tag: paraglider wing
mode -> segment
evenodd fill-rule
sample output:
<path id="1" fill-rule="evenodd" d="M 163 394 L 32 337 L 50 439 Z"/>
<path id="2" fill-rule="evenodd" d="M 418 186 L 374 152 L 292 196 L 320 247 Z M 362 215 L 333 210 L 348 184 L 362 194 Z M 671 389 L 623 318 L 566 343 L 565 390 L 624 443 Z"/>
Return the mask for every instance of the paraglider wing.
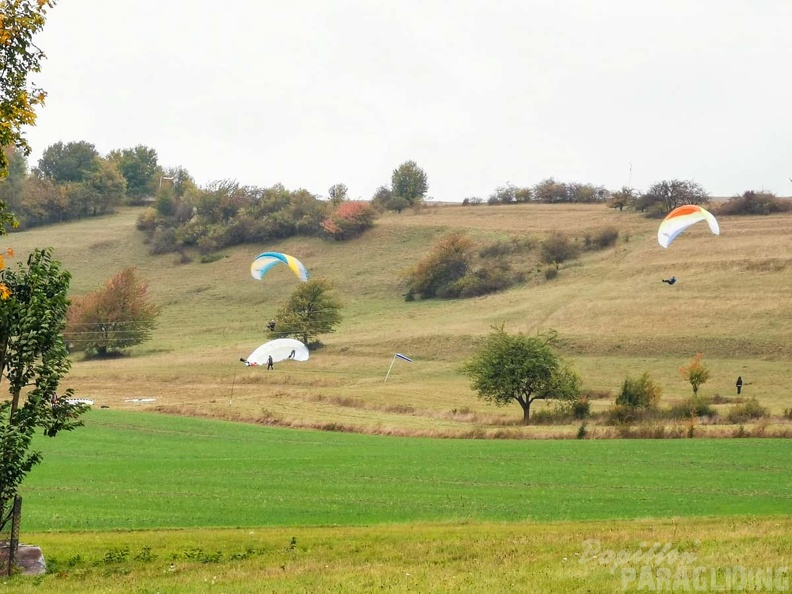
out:
<path id="1" fill-rule="evenodd" d="M 296 274 L 301 281 L 306 282 L 308 279 L 308 272 L 304 265 L 296 258 L 287 254 L 275 252 L 264 252 L 257 257 L 251 265 L 251 274 L 256 280 L 261 280 L 266 273 L 274 266 L 280 264 L 285 264 Z"/>
<path id="2" fill-rule="evenodd" d="M 251 366 L 260 365 L 266 365 L 268 357 L 272 356 L 273 362 L 286 361 L 284 360 L 307 361 L 309 358 L 309 352 L 307 347 L 301 342 L 295 339 L 284 338 L 271 341 L 264 344 L 255 349 L 247 359 L 246 363 Z"/>
<path id="3" fill-rule="evenodd" d="M 687 228 L 700 221 L 705 220 L 708 224 L 710 229 L 713 234 L 719 235 L 719 226 L 717 221 L 713 215 L 703 208 L 697 205 L 683 205 L 671 211 L 659 226 L 657 236 L 659 244 L 666 249 L 674 239 Z"/>

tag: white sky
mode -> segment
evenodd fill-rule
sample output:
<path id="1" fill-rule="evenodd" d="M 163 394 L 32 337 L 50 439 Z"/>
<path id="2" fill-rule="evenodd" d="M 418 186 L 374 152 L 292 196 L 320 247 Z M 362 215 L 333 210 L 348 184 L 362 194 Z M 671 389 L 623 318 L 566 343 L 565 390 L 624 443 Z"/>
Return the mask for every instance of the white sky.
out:
<path id="1" fill-rule="evenodd" d="M 50 94 L 27 138 L 33 149 L 29 164 L 34 167 L 45 148 L 59 141 L 89 141 L 102 153 L 143 144 L 157 150 L 161 166 L 185 166 L 200 184 L 228 178 L 259 187 L 278 183 L 324 195 L 333 183 L 346 183 L 352 198 L 369 198 L 379 185 L 389 185 L 393 168 L 412 158 L 427 172 L 432 198 L 452 201 L 471 196 L 487 197 L 499 184 L 532 185 L 545 178 L 601 184 L 615 190 L 629 182 L 640 190 L 661 179 L 693 179 L 715 196 L 729 196 L 751 189 L 765 189 L 784 196 L 792 194 L 792 38 L 792 2 L 785 0 L 282 0 L 59 0 L 37 42 L 48 56 L 34 81 Z"/>

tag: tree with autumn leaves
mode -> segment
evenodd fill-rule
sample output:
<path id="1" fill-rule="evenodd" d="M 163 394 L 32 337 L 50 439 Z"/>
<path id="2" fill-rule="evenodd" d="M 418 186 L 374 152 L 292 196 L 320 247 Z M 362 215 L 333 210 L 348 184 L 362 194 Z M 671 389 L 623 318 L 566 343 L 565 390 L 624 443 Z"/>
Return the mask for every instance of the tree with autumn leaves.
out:
<path id="1" fill-rule="evenodd" d="M 107 281 L 103 287 L 86 295 L 73 298 L 68 314 L 68 320 L 65 335 L 70 350 L 84 352 L 89 356 L 101 358 L 120 353 L 126 348 L 142 343 L 151 338 L 161 307 L 150 302 L 148 295 L 148 286 L 137 274 L 133 267 L 127 267 Z"/>
<path id="2" fill-rule="evenodd" d="M 45 56 L 43 51 L 33 43 L 34 37 L 42 30 L 46 20 L 46 9 L 54 6 L 55 0 L 0 0 L 0 148 L 13 147 L 22 151 L 27 156 L 31 151 L 22 131 L 22 127 L 34 125 L 36 121 L 36 108 L 44 103 L 46 93 L 40 88 L 29 82 L 29 74 L 40 72 L 42 60 Z M 7 170 L 8 162 L 5 154 L 0 149 L 0 177 L 4 177 Z"/>

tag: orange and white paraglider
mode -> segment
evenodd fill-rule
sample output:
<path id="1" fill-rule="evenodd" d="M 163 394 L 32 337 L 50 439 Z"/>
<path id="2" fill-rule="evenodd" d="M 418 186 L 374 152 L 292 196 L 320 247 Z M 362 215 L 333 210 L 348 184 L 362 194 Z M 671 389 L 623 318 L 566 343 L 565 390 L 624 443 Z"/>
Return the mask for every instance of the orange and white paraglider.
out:
<path id="1" fill-rule="evenodd" d="M 712 233 L 716 235 L 720 234 L 719 226 L 715 217 L 708 211 L 697 205 L 684 205 L 674 209 L 667 215 L 658 228 L 657 237 L 659 243 L 663 248 L 667 248 L 674 239 L 681 233 L 689 227 L 700 221 L 706 221 Z"/>

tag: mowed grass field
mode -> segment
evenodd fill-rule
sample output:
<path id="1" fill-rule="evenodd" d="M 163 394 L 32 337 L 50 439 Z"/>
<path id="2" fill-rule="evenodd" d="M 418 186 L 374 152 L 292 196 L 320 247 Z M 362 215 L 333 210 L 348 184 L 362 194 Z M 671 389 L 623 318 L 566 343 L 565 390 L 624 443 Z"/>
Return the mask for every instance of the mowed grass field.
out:
<path id="1" fill-rule="evenodd" d="M 787 566 L 792 546 L 792 463 L 787 440 L 444 440 L 331 433 L 122 411 L 92 410 L 80 431 L 38 441 L 46 460 L 34 470 L 24 488 L 23 540 L 44 547 L 50 574 L 0 582 L 0 592 L 370 592 L 376 590 L 399 592 L 590 592 L 635 591 L 639 584 L 629 570 L 684 570 L 691 581 L 694 568 L 704 568 L 706 591 L 722 589 L 734 566 L 774 571 Z"/>
<path id="2" fill-rule="evenodd" d="M 90 411 L 84 429 L 37 442 L 46 460 L 34 470 L 24 487 L 26 530 L 93 530 L 210 527 L 328 525 L 358 525 L 420 521 L 544 521 L 687 516 L 785 514 L 792 508 L 792 458 L 788 440 L 448 440 L 361 435 L 263 427 L 247 424 L 109 410 Z"/>
<path id="3" fill-rule="evenodd" d="M 81 396 L 115 408 L 157 408 L 170 412 L 302 427 L 337 425 L 380 433 L 423 435 L 453 435 L 511 423 L 522 416 L 516 404 L 500 410 L 478 400 L 458 368 L 494 324 L 529 333 L 551 329 L 559 331 L 564 353 L 580 371 L 586 389 L 616 392 L 626 376 L 648 372 L 663 389 L 665 405 L 689 396 L 690 389 L 677 370 L 700 351 L 713 374 L 702 388 L 703 395 L 733 396 L 737 374 L 745 379 L 744 395 L 756 397 L 776 415 L 792 405 L 792 216 L 721 217 L 721 236 L 712 236 L 705 226 L 690 228 L 665 251 L 655 242 L 658 221 L 596 205 L 520 205 L 499 207 L 446 205 L 427 208 L 423 213 L 386 214 L 373 229 L 357 240 L 341 243 L 304 238 L 227 250 L 218 262 L 181 264 L 175 255 L 151 257 L 134 223 L 142 209 L 122 209 L 117 215 L 17 233 L 6 239 L 21 255 L 38 246 L 55 246 L 55 254 L 73 274 L 72 291 L 78 295 L 94 289 L 125 266 L 135 266 L 149 285 L 152 299 L 164 308 L 154 339 L 131 350 L 131 357 L 106 361 L 80 361 L 78 357 L 65 385 L 74 387 Z M 529 274 L 526 283 L 502 293 L 469 300 L 405 302 L 401 273 L 422 258 L 436 240 L 453 231 L 465 231 L 481 243 L 530 238 L 536 243 L 556 230 L 579 240 L 606 227 L 617 227 L 621 237 L 614 248 L 585 254 L 562 268 L 558 277 L 549 282 L 536 270 L 537 248 L 515 264 Z M 280 363 L 273 372 L 244 366 L 238 361 L 266 340 L 265 326 L 295 287 L 296 279 L 287 269 L 273 269 L 261 283 L 250 278 L 250 261 L 263 250 L 287 251 L 303 260 L 313 277 L 333 280 L 344 305 L 344 319 L 335 333 L 321 337 L 326 346 L 313 354 L 309 363 Z M 397 362 L 387 383 L 383 381 L 395 351 L 413 357 L 414 364 Z M 514 431 L 543 436 L 556 430 L 529 428 Z M 680 280 L 673 288 L 659 282 L 672 274 Z M 156 398 L 150 406 L 126 402 L 138 398 Z M 610 403 L 598 400 L 595 410 Z"/>

